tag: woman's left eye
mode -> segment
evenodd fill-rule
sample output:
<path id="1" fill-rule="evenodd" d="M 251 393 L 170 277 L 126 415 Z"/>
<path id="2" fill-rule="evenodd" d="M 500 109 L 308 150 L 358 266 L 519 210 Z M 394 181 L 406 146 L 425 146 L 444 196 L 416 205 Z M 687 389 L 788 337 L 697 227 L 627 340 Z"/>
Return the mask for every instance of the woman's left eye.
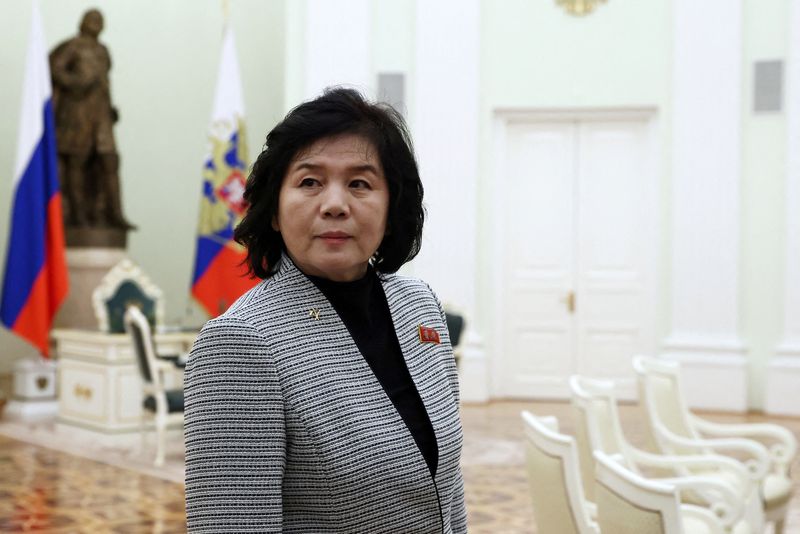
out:
<path id="1" fill-rule="evenodd" d="M 370 187 L 369 183 L 366 181 L 361 179 L 357 179 L 350 182 L 350 187 L 360 189 L 364 188 L 365 189 L 369 189 Z"/>

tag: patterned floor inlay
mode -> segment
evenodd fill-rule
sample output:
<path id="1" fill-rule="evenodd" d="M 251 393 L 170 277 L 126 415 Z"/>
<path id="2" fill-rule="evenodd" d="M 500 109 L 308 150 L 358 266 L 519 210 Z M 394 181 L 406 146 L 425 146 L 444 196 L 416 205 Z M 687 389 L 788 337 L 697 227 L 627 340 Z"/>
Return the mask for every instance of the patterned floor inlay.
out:
<path id="1" fill-rule="evenodd" d="M 0 423 L 0 533 L 26 532 L 67 533 L 160 533 L 185 532 L 185 516 L 182 485 L 171 481 L 183 470 L 180 451 L 168 455 L 167 470 L 159 471 L 152 467 L 150 458 L 128 451 L 114 454 L 106 448 L 93 450 L 81 442 L 82 451 L 46 427 L 32 428 L 26 433 L 18 426 Z M 483 406 L 465 406 L 462 411 L 465 435 L 463 465 L 470 532 L 474 534 L 509 534 L 536 533 L 535 521 L 528 496 L 528 482 L 524 467 L 520 410 L 527 409 L 539 415 L 554 415 L 559 418 L 561 430 L 570 434 L 573 430 L 572 413 L 568 403 L 496 402 Z M 644 438 L 642 419 L 636 406 L 621 406 L 621 413 L 626 434 L 635 445 L 642 446 Z M 800 458 L 792 469 L 795 491 L 786 527 L 786 533 L 800 532 Z M 765 417 L 711 414 L 708 418 L 726 422 L 765 421 Z M 800 437 L 800 419 L 786 418 L 777 420 Z"/>
<path id="2" fill-rule="evenodd" d="M 182 485 L 166 481 L 53 450 L 32 445 L 0 436 L 0 533 L 26 532 L 65 533 L 185 533 L 185 515 Z"/>

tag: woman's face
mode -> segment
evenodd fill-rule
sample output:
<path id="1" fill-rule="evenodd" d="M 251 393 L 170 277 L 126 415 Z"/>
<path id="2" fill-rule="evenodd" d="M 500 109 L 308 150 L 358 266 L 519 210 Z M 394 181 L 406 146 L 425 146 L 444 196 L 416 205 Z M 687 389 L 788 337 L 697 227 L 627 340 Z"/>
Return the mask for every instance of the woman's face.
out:
<path id="1" fill-rule="evenodd" d="M 296 265 L 307 274 L 337 281 L 350 281 L 358 279 L 365 274 L 369 261 L 383 239 L 386 226 L 389 202 L 388 185 L 375 147 L 363 137 L 351 133 L 321 139 L 296 155 L 289 165 L 279 193 L 278 213 L 272 224 L 273 228 L 280 232 L 289 255 Z"/>

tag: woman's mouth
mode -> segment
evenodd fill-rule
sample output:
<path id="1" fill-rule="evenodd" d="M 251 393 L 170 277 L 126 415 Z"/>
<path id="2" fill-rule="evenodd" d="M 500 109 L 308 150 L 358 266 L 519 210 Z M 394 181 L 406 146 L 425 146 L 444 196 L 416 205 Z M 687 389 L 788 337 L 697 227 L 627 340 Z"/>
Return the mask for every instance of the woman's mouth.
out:
<path id="1" fill-rule="evenodd" d="M 333 231 L 335 232 L 327 232 L 323 233 L 317 236 L 325 242 L 331 244 L 335 244 L 342 243 L 349 239 L 350 239 L 350 235 L 343 232 Z"/>

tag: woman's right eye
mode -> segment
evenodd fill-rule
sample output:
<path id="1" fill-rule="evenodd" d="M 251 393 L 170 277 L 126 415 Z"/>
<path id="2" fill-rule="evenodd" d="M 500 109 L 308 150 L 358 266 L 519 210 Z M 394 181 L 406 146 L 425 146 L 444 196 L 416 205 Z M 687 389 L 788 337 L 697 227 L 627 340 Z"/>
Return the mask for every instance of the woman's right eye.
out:
<path id="1" fill-rule="evenodd" d="M 318 184 L 319 182 L 315 179 L 314 178 L 306 177 L 300 183 L 300 187 L 312 187 Z"/>

